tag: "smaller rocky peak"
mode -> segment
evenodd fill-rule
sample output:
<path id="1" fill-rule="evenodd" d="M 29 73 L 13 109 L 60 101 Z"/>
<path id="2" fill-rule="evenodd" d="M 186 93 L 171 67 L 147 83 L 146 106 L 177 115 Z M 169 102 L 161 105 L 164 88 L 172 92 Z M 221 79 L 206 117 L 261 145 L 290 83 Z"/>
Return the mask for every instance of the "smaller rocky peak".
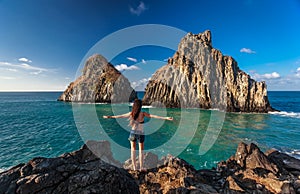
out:
<path id="1" fill-rule="evenodd" d="M 108 63 L 107 59 L 103 56 L 99 54 L 95 54 L 91 56 L 90 56 L 86 61 L 87 66 L 97 64 L 108 64 Z"/>
<path id="2" fill-rule="evenodd" d="M 112 71 L 115 73 L 120 74 L 107 60 L 105 57 L 99 54 L 95 54 L 91 56 L 86 60 L 85 65 L 82 71 L 82 76 L 84 76 L 86 78 L 92 78 L 98 76 L 104 72 L 108 71 Z"/>
<path id="3" fill-rule="evenodd" d="M 113 65 L 108 62 L 106 58 L 99 54 L 94 54 L 86 60 L 85 64 L 82 70 L 82 75 L 77 78 L 74 82 L 71 82 L 69 86 L 59 98 L 58 100 L 62 101 L 73 102 L 86 102 L 115 103 L 119 103 L 131 101 L 136 98 L 136 93 L 131 86 L 129 80 L 122 75 Z"/>

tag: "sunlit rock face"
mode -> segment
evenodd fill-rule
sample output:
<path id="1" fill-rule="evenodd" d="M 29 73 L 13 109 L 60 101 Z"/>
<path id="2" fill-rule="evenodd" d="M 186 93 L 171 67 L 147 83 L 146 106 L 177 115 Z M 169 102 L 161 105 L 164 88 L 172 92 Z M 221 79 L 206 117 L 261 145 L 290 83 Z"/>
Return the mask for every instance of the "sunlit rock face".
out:
<path id="1" fill-rule="evenodd" d="M 136 93 L 131 86 L 129 81 L 111 64 L 102 56 L 97 54 L 90 57 L 86 62 L 84 67 L 82 71 L 82 75 L 73 82 L 70 83 L 68 87 L 61 96 L 57 99 L 61 101 L 74 102 L 89 102 L 112 103 L 130 102 L 136 98 Z"/>
<path id="2" fill-rule="evenodd" d="M 267 93 L 267 87 L 265 82 L 257 82 L 251 78 L 248 74 L 239 69 L 237 62 L 230 56 L 225 56 L 218 50 L 212 47 L 211 32 L 207 31 L 199 34 L 188 33 L 180 42 L 178 48 L 173 57 L 169 59 L 167 64 L 156 71 L 147 85 L 144 98 L 144 104 L 151 104 L 155 106 L 157 104 L 163 104 L 167 107 L 196 107 L 208 109 L 218 109 L 231 112 L 267 112 L 273 110 L 268 100 Z"/>

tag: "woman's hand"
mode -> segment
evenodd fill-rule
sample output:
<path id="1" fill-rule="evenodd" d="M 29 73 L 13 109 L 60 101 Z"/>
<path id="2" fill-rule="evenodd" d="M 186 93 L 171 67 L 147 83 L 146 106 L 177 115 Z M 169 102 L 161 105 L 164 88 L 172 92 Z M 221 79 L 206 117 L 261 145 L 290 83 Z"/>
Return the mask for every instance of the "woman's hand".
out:
<path id="1" fill-rule="evenodd" d="M 173 117 L 166 117 L 166 120 L 173 121 Z"/>
<path id="2" fill-rule="evenodd" d="M 103 116 L 104 120 L 105 119 L 111 118 L 111 116 Z"/>

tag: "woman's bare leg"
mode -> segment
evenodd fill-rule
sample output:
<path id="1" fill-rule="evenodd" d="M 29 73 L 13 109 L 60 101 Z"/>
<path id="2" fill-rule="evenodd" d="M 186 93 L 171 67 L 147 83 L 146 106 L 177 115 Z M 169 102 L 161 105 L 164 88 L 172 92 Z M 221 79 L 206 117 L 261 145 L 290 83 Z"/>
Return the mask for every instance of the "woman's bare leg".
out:
<path id="1" fill-rule="evenodd" d="M 131 158 L 133 166 L 133 170 L 136 170 L 136 142 L 132 141 L 130 141 L 131 147 Z"/>
<path id="2" fill-rule="evenodd" d="M 139 158 L 140 170 L 143 170 L 143 157 L 144 143 L 139 143 Z"/>

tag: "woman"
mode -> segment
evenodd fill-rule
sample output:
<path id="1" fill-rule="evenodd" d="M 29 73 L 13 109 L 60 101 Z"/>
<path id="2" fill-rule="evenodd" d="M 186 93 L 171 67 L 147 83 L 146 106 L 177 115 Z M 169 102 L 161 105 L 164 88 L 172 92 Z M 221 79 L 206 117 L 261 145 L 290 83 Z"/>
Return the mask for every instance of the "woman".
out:
<path id="1" fill-rule="evenodd" d="M 103 116 L 103 118 L 129 118 L 130 121 L 129 124 L 132 128 L 129 138 L 128 138 L 130 142 L 131 146 L 131 158 L 133 166 L 133 169 L 136 170 L 136 159 L 135 161 L 136 155 L 135 153 L 136 149 L 136 141 L 140 142 L 139 143 L 139 164 L 140 170 L 144 170 L 143 167 L 143 160 L 144 140 L 145 138 L 143 128 L 144 121 L 144 117 L 161 119 L 166 120 L 172 121 L 174 117 L 162 117 L 144 112 L 141 111 L 142 105 L 142 101 L 136 98 L 133 104 L 132 111 L 125 114 L 112 116 Z"/>

